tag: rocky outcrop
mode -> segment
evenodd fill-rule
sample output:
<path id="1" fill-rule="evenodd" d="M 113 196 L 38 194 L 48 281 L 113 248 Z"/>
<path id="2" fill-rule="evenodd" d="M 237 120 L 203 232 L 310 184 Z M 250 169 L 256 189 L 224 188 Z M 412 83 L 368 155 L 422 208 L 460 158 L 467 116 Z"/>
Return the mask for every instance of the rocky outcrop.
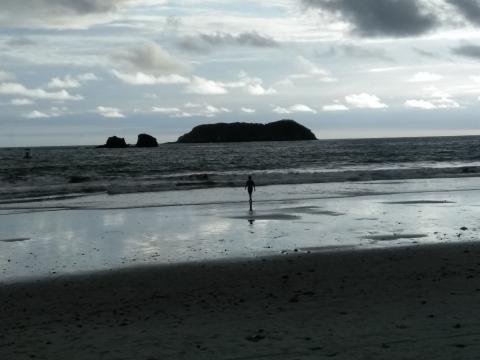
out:
<path id="1" fill-rule="evenodd" d="M 180 137 L 177 141 L 179 143 L 196 143 L 219 142 L 240 142 L 263 141 L 288 141 L 311 140 L 317 140 L 312 131 L 300 124 L 292 120 L 281 120 L 267 124 L 249 123 L 221 123 L 200 125 L 194 128 L 188 133 Z"/>
<path id="2" fill-rule="evenodd" d="M 98 146 L 98 148 L 123 148 L 128 147 L 124 138 L 120 138 L 116 136 L 113 136 L 108 138 L 106 144 L 104 145 Z"/>
<path id="3" fill-rule="evenodd" d="M 137 142 L 135 146 L 138 147 L 158 147 L 158 143 L 155 137 L 152 136 L 147 134 L 140 134 L 139 133 Z"/>

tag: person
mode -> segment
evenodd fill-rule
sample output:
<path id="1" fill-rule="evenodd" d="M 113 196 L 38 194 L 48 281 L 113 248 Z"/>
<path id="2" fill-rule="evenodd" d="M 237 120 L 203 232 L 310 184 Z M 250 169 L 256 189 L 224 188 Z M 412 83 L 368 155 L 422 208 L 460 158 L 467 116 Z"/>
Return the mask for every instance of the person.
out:
<path id="1" fill-rule="evenodd" d="M 24 159 L 31 159 L 31 151 L 28 147 L 26 150 L 25 148 L 25 152 Z"/>
<path id="2" fill-rule="evenodd" d="M 250 211 L 253 211 L 252 206 L 252 192 L 256 190 L 254 181 L 253 181 L 251 176 L 248 176 L 248 179 L 245 185 L 245 189 L 247 189 L 248 190 L 249 198 Z"/>

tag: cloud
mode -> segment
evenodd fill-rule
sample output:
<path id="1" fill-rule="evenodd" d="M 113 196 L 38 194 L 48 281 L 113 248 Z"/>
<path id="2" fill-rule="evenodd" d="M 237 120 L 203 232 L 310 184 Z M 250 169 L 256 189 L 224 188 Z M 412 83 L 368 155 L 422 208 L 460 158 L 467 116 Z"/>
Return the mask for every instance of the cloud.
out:
<path id="1" fill-rule="evenodd" d="M 32 100 L 23 98 L 16 98 L 11 100 L 11 104 L 15 106 L 22 106 L 33 105 L 34 103 Z"/>
<path id="2" fill-rule="evenodd" d="M 193 76 L 191 83 L 187 87 L 187 92 L 190 93 L 204 95 L 220 95 L 227 94 L 228 91 L 223 83 L 210 80 L 197 76 Z"/>
<path id="3" fill-rule="evenodd" d="M 49 92 L 41 88 L 30 89 L 19 83 L 6 82 L 4 83 L 0 83 L 0 94 L 7 95 L 18 96 L 37 99 L 59 101 L 76 101 L 81 100 L 84 98 L 79 95 L 71 95 L 67 90 L 63 90 L 56 92 Z"/>
<path id="4" fill-rule="evenodd" d="M 157 75 L 163 75 L 182 72 L 186 70 L 186 66 L 172 56 L 159 45 L 153 42 L 145 42 L 147 43 L 140 44 L 111 55 L 112 62 L 116 64 L 119 62 L 130 72 L 138 72 Z"/>
<path id="5" fill-rule="evenodd" d="M 395 67 L 390 67 L 372 68 L 367 70 L 367 72 L 371 73 L 375 73 L 392 72 L 397 71 L 405 69 L 405 67 L 403 66 L 393 66 Z"/>
<path id="6" fill-rule="evenodd" d="M 2 0 L 2 15 L 0 18 L 0 25 L 27 27 L 59 27 L 74 28 L 81 23 L 85 25 L 81 18 L 91 17 L 93 23 L 99 22 L 98 15 L 105 15 L 117 11 L 120 5 L 125 4 L 128 0 L 24 0 L 20 1 L 16 0 Z"/>
<path id="7" fill-rule="evenodd" d="M 446 2 L 457 8 L 462 15 L 470 22 L 476 24 L 480 24 L 480 5 L 478 0 L 446 0 Z"/>
<path id="8" fill-rule="evenodd" d="M 435 29 L 438 24 L 438 18 L 433 14 L 428 12 L 425 6 L 423 8 L 418 0 L 305 0 L 300 0 L 308 7 L 318 9 L 322 12 L 346 22 L 349 24 L 353 32 L 361 36 L 370 37 L 404 37 L 420 35 Z"/>
<path id="9" fill-rule="evenodd" d="M 68 75 L 63 78 L 56 77 L 51 79 L 47 86 L 49 88 L 57 88 L 61 89 L 72 88 L 76 88 L 81 87 L 84 82 L 100 80 L 95 74 L 91 73 L 81 74 L 76 76 Z"/>
<path id="10" fill-rule="evenodd" d="M 292 112 L 288 109 L 283 107 L 277 106 L 275 106 L 272 111 L 278 114 L 291 114 Z"/>
<path id="11" fill-rule="evenodd" d="M 56 117 L 60 116 L 64 114 L 68 111 L 68 108 L 64 107 L 51 107 L 49 111 L 41 111 L 35 110 L 30 112 L 23 115 L 24 118 L 32 119 L 45 118 L 49 118 Z"/>
<path id="12" fill-rule="evenodd" d="M 125 116 L 118 108 L 110 107 L 98 106 L 97 109 L 97 113 L 102 116 L 108 118 L 124 118 Z"/>
<path id="13" fill-rule="evenodd" d="M 322 107 L 322 110 L 328 112 L 329 112 L 348 111 L 349 109 L 348 107 L 342 104 L 330 104 Z"/>
<path id="14" fill-rule="evenodd" d="M 434 82 L 443 79 L 443 76 L 437 74 L 426 72 L 419 72 L 415 74 L 407 81 L 410 82 Z"/>
<path id="15" fill-rule="evenodd" d="M 260 48 L 272 48 L 280 46 L 273 38 L 262 35 L 256 32 L 245 32 L 235 35 L 223 32 L 217 32 L 212 34 L 199 34 L 195 36 L 188 36 L 184 37 L 180 40 L 179 45 L 182 49 L 193 52 L 201 53 L 205 53 L 217 47 L 232 46 L 248 46 Z"/>
<path id="16" fill-rule="evenodd" d="M 316 114 L 317 112 L 316 110 L 306 105 L 302 104 L 296 104 L 286 108 L 285 107 L 275 106 L 272 111 L 278 114 L 282 114 L 301 113 L 309 113 Z"/>
<path id="17" fill-rule="evenodd" d="M 203 117 L 212 118 L 218 115 L 226 113 L 231 113 L 230 109 L 223 107 L 218 107 L 208 104 L 198 104 L 188 103 L 184 105 L 185 109 L 172 115 L 174 117 L 182 118 L 199 117 Z"/>
<path id="18" fill-rule="evenodd" d="M 12 74 L 4 71 L 0 71 L 0 81 L 5 81 L 14 79 L 16 77 Z"/>
<path id="19" fill-rule="evenodd" d="M 44 118 L 48 118 L 51 116 L 43 112 L 37 111 L 39 110 L 35 110 L 31 112 L 24 115 L 23 116 L 24 118 L 33 119 Z"/>
<path id="20" fill-rule="evenodd" d="M 386 54 L 385 50 L 381 49 L 374 49 L 356 45 L 352 44 L 341 44 L 339 45 L 331 46 L 327 52 L 318 55 L 321 57 L 328 56 L 342 56 L 350 58 L 354 58 L 369 59 L 369 58 L 380 59 L 388 61 L 393 61 L 393 58 Z"/>
<path id="21" fill-rule="evenodd" d="M 59 78 L 55 78 L 51 79 L 47 86 L 49 88 L 77 88 L 81 86 L 80 82 L 69 75 L 68 75 L 63 78 L 63 79 Z"/>
<path id="22" fill-rule="evenodd" d="M 437 99 L 425 100 L 421 99 L 415 100 L 416 99 L 411 100 L 407 100 L 404 105 L 410 108 L 416 108 L 425 110 L 446 109 L 450 109 L 459 108 L 460 104 L 454 100 L 450 98 L 439 98 Z"/>
<path id="23" fill-rule="evenodd" d="M 241 109 L 242 112 L 249 114 L 255 113 L 256 111 L 255 109 L 243 107 Z"/>
<path id="24" fill-rule="evenodd" d="M 16 37 L 11 37 L 5 44 L 12 47 L 19 47 L 35 45 L 37 44 L 35 41 L 30 38 L 29 38 L 22 36 L 18 36 Z"/>
<path id="25" fill-rule="evenodd" d="M 460 108 L 460 104 L 456 100 L 452 99 L 451 94 L 440 90 L 433 86 L 429 86 L 424 89 L 424 93 L 428 93 L 424 99 L 410 99 L 404 102 L 405 107 L 423 109 L 423 110 L 446 109 L 451 109 Z"/>
<path id="26" fill-rule="evenodd" d="M 147 74 L 142 72 L 130 73 L 123 73 L 114 69 L 112 72 L 114 76 L 126 83 L 132 85 L 146 85 L 169 84 L 186 84 L 190 83 L 190 79 L 177 74 L 173 74 L 156 76 L 151 74 Z"/>
<path id="27" fill-rule="evenodd" d="M 346 96 L 345 99 L 348 104 L 357 108 L 379 109 L 388 108 L 388 106 L 381 101 L 380 98 L 375 95 L 371 95 L 366 93 L 359 94 L 354 94 Z"/>
<path id="28" fill-rule="evenodd" d="M 121 18 L 122 12 L 131 7 L 146 5 L 158 5 L 166 3 L 167 0 L 20 0 L 2 0 L 1 5 L 2 13 L 0 17 L 0 26 L 6 26 L 22 28 L 84 29 L 99 24 L 104 24 L 119 18 Z"/>
<path id="29" fill-rule="evenodd" d="M 431 58 L 439 59 L 439 54 L 422 49 L 415 47 L 412 49 L 418 54 L 424 57 Z"/>
<path id="30" fill-rule="evenodd" d="M 152 112 L 160 113 L 165 114 L 172 114 L 181 112 L 180 108 L 176 107 L 167 107 L 169 108 L 161 107 L 153 107 L 152 110 Z"/>
<path id="31" fill-rule="evenodd" d="M 458 55 L 475 59 L 480 59 L 480 46 L 476 45 L 466 44 L 467 45 L 462 45 L 458 47 L 452 49 L 452 52 L 457 55 Z"/>
<path id="32" fill-rule="evenodd" d="M 259 96 L 272 95 L 278 93 L 275 89 L 270 87 L 266 89 L 263 85 L 263 81 L 261 78 L 251 77 L 246 73 L 242 71 L 240 72 L 238 81 L 226 82 L 216 81 L 207 79 L 197 76 L 193 76 L 189 84 L 186 89 L 188 93 L 203 95 L 221 95 L 229 93 L 229 89 L 242 89 L 249 94 L 255 96 Z"/>
<path id="33" fill-rule="evenodd" d="M 297 73 L 292 74 L 277 83 L 278 85 L 282 85 L 291 86 L 295 82 L 301 80 L 310 79 L 314 79 L 321 82 L 335 82 L 338 80 L 331 76 L 330 72 L 320 67 L 313 62 L 309 60 L 302 56 L 298 56 L 295 61 L 295 66 Z"/>

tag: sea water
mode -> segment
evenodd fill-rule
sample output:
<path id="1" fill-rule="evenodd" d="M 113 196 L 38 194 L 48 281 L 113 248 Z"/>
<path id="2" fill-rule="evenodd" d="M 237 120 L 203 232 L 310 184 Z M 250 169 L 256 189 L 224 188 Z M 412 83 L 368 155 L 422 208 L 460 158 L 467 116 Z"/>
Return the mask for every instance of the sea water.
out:
<path id="1" fill-rule="evenodd" d="M 96 148 L 92 146 L 31 148 L 31 159 L 24 159 L 25 148 L 0 148 L 0 201 L 17 201 L 21 198 L 46 198 L 54 196 L 73 194 L 102 193 L 114 194 L 200 188 L 242 186 L 248 175 L 252 175 L 257 184 L 264 185 L 402 179 L 477 176 L 480 172 L 480 136 L 464 137 L 403 138 L 389 139 L 325 140 L 314 141 L 199 144 L 163 144 L 156 148 L 134 148 L 114 149 Z"/>
<path id="2" fill-rule="evenodd" d="M 387 139 L 221 144 L 166 144 L 150 149 L 99 149 L 87 147 L 32 148 L 32 159 L 23 159 L 25 148 L 0 148 L 0 281 L 15 281 L 21 277 L 42 276 L 110 269 L 142 264 L 161 264 L 218 259 L 275 255 L 296 252 L 303 253 L 333 249 L 384 247 L 477 240 L 480 196 L 480 137 L 451 137 L 445 138 Z M 248 213 L 248 197 L 242 186 L 250 173 L 257 183 L 253 214 Z"/>

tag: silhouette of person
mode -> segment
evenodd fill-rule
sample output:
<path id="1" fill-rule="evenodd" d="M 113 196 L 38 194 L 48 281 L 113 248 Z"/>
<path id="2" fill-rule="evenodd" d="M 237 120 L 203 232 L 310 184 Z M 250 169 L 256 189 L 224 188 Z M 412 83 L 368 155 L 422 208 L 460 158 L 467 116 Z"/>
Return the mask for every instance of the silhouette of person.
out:
<path id="1" fill-rule="evenodd" d="M 25 152 L 24 159 L 30 159 L 31 157 L 31 151 L 28 147 L 26 150 L 25 148 Z"/>
<path id="2" fill-rule="evenodd" d="M 248 190 L 249 198 L 250 211 L 253 211 L 252 206 L 252 192 L 256 190 L 254 181 L 253 181 L 251 176 L 248 176 L 248 179 L 245 185 L 245 189 L 247 189 Z"/>

